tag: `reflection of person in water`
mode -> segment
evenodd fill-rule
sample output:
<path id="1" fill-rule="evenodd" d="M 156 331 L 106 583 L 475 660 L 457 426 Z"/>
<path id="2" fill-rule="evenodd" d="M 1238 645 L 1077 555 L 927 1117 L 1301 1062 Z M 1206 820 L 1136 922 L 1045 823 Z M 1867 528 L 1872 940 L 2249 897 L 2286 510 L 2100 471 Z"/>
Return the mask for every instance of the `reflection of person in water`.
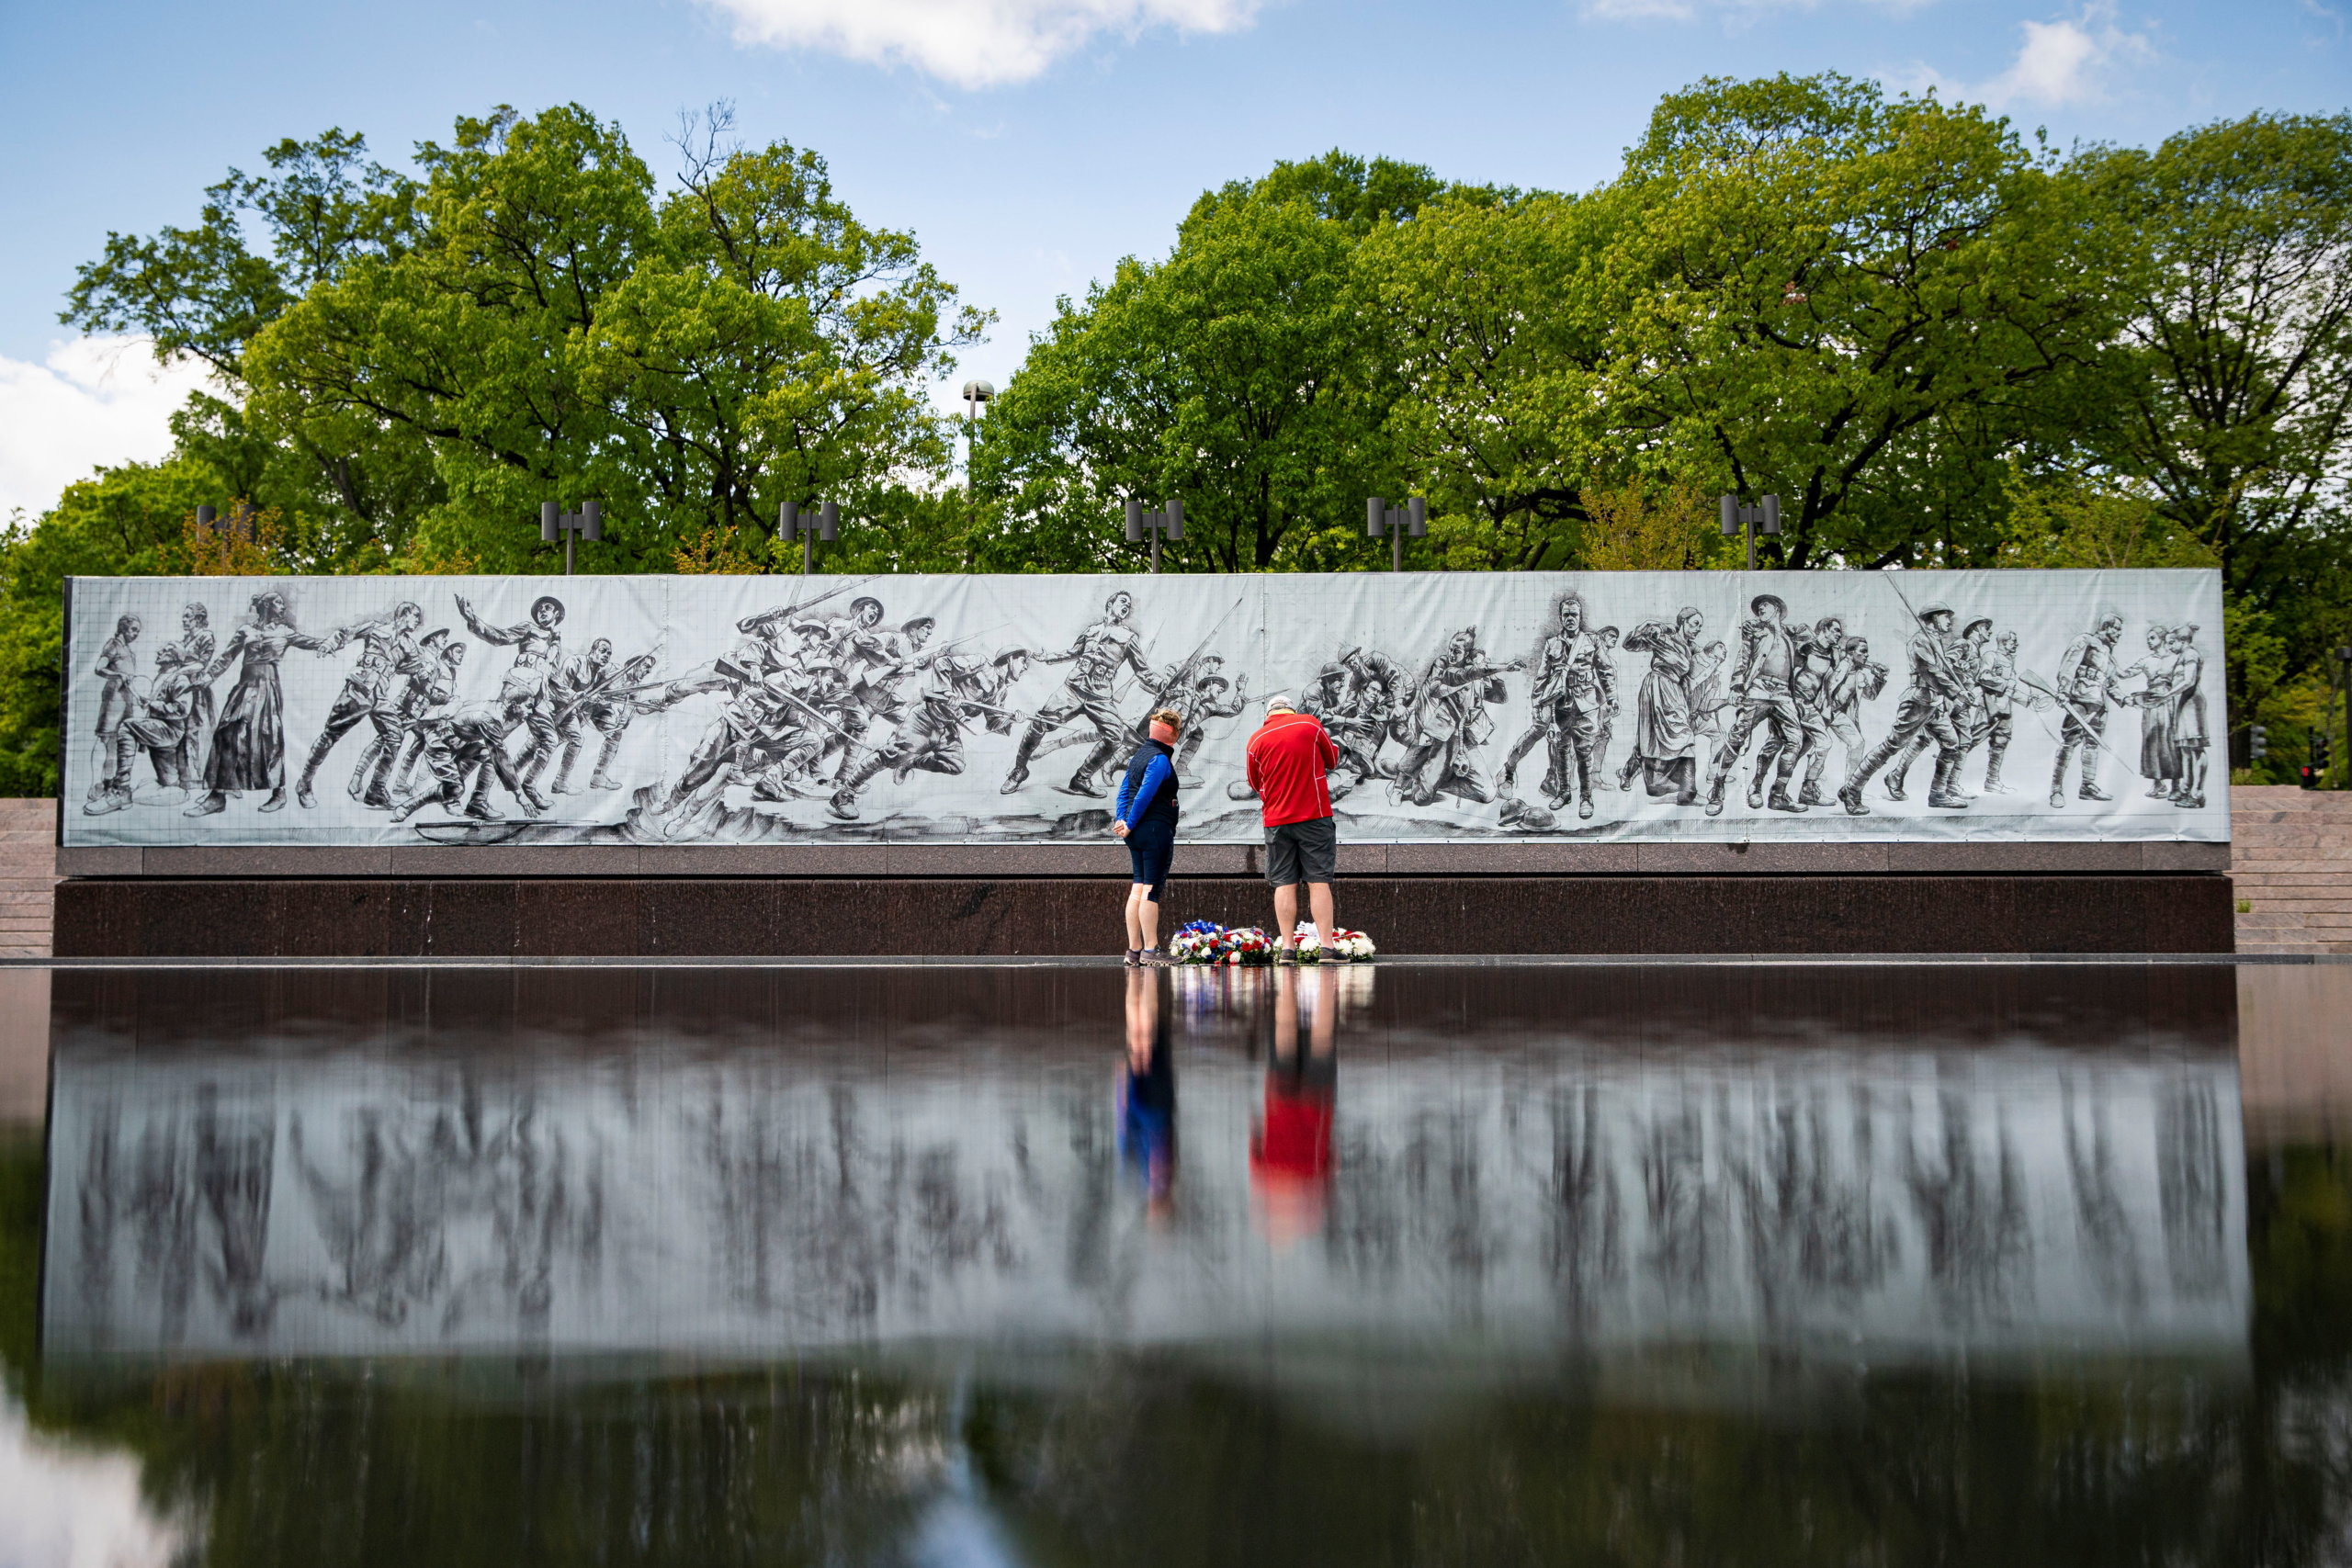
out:
<path id="1" fill-rule="evenodd" d="M 1272 1032 L 1261 1115 L 1252 1132 L 1249 1158 L 1256 1213 L 1268 1238 L 1280 1248 L 1320 1229 L 1324 1220 L 1332 1174 L 1331 1137 L 1336 1083 L 1337 966 L 1326 964 L 1303 977 L 1295 968 L 1276 969 Z M 1302 1004 L 1307 1015 L 1307 1048 L 1302 1054 L 1299 1038 Z"/>
<path id="2" fill-rule="evenodd" d="M 1126 989 L 1126 1055 L 1118 1092 L 1120 1153 L 1141 1176 L 1147 1191 L 1148 1212 L 1154 1221 L 1164 1220 L 1170 1212 L 1177 1165 L 1176 1093 L 1170 1026 L 1160 1003 L 1159 976 L 1144 969 L 1128 973 Z"/>

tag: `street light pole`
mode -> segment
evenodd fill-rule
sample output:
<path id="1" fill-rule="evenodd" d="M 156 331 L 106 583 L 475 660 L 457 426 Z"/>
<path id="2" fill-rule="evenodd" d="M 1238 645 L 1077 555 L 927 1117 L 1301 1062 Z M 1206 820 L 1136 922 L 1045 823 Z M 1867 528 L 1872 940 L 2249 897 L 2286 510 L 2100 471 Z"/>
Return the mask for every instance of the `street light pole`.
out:
<path id="1" fill-rule="evenodd" d="M 975 378 L 964 384 L 962 391 L 967 403 L 967 547 L 968 559 L 971 536 L 977 525 L 972 478 L 973 450 L 978 412 L 996 396 L 993 385 L 986 379 Z"/>
<path id="2" fill-rule="evenodd" d="M 1427 502 L 1423 497 L 1409 497 L 1402 509 L 1387 509 L 1384 499 L 1376 496 L 1366 499 L 1366 536 L 1374 539 L 1382 537 L 1385 532 L 1392 543 L 1392 571 L 1401 571 L 1403 541 L 1408 536 L 1419 538 L 1426 536 Z"/>
<path id="3" fill-rule="evenodd" d="M 839 512 L 837 503 L 828 501 L 804 513 L 797 503 L 786 502 L 778 504 L 777 537 L 789 542 L 797 531 L 803 546 L 802 575 L 808 575 L 813 568 L 814 544 L 819 538 L 829 543 L 837 540 Z"/>
<path id="4" fill-rule="evenodd" d="M 2343 676 L 2346 725 L 2345 763 L 2346 770 L 2347 787 L 2352 787 L 2352 645 L 2339 646 L 2335 652 Z"/>
<path id="5" fill-rule="evenodd" d="M 544 502 L 539 514 L 542 542 L 553 543 L 560 536 L 565 546 L 566 577 L 574 572 L 575 540 L 583 537 L 593 542 L 602 540 L 600 502 L 590 500 L 582 503 L 581 511 L 575 513 L 563 512 L 559 502 Z"/>
<path id="6" fill-rule="evenodd" d="M 1148 533 L 1151 546 L 1151 572 L 1156 575 L 1160 571 L 1162 536 L 1174 543 L 1183 540 L 1182 500 L 1171 498 L 1161 512 L 1145 513 L 1140 502 L 1131 497 L 1125 503 L 1125 536 L 1128 543 L 1140 543 Z"/>
<path id="7" fill-rule="evenodd" d="M 1757 570 L 1756 538 L 1758 531 L 1768 536 L 1779 536 L 1781 532 L 1779 496 L 1771 494 L 1763 495 L 1761 506 L 1744 506 L 1736 496 L 1725 494 L 1719 501 L 1721 534 L 1726 537 L 1736 536 L 1745 531 L 1747 571 Z"/>

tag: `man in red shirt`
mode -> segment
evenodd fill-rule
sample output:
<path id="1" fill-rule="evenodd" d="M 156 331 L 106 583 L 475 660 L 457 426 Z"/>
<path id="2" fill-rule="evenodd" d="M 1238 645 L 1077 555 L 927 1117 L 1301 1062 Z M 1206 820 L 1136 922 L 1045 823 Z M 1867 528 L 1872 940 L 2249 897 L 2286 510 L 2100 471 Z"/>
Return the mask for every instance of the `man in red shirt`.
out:
<path id="1" fill-rule="evenodd" d="M 1336 743 L 1315 716 L 1297 712 L 1286 696 L 1268 697 L 1266 720 L 1247 743 L 1247 782 L 1261 800 L 1266 848 L 1266 874 L 1273 894 L 1279 944 L 1276 962 L 1296 963 L 1297 885 L 1308 885 L 1311 917 L 1319 942 L 1335 930 L 1332 883 L 1336 859 L 1336 833 L 1327 773 L 1340 761 Z"/>

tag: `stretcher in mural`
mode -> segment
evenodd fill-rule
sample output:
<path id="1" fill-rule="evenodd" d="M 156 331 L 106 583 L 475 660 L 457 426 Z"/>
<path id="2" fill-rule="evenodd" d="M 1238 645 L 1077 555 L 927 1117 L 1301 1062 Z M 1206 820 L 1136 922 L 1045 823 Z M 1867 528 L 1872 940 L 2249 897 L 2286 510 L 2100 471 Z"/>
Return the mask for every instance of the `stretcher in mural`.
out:
<path id="1" fill-rule="evenodd" d="M 74 579 L 69 592 L 64 840 L 70 845 L 464 844 L 1071 841 L 1102 836 L 1118 771 L 1150 710 L 1172 706 L 1187 720 L 1178 756 L 1188 842 L 1256 839 L 1242 750 L 1266 695 L 1281 693 L 1322 718 L 1341 750 L 1333 795 L 1343 834 L 1374 840 L 2227 840 L 2228 805 L 2220 584 L 2211 570 L 2104 572 L 1464 573 L 1134 577 Z"/>

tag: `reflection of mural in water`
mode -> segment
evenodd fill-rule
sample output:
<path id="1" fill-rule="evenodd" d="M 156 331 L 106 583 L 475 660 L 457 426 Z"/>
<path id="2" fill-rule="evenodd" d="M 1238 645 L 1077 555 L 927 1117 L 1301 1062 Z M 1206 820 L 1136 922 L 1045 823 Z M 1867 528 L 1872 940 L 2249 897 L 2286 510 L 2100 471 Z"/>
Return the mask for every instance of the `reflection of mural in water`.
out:
<path id="1" fill-rule="evenodd" d="M 2041 1051 L 1621 1055 L 1589 1050 L 1348 1057 L 1335 976 L 1311 976 L 1287 1034 L 1277 1004 L 1262 1068 L 1229 1050 L 1106 1053 L 1098 1062 L 997 1049 L 930 1073 L 862 1057 L 674 1056 L 650 1043 L 597 1073 L 355 1048 L 290 1067 L 207 1053 L 127 1058 L 61 1048 L 56 1079 L 46 1331 L 51 1348 L 369 1351 L 495 1346 L 803 1347 L 951 1337 L 1201 1341 L 1283 1332 L 1476 1333 L 1499 1345 L 1629 1344 L 1683 1337 L 1999 1348 L 2062 1336 L 2107 1343 L 2241 1343 L 2245 1305 L 2234 1083 L 2226 1063 Z M 1182 1124 L 1182 1164 L 1140 1205 L 1119 1175 L 1123 1144 L 1134 1158 L 1137 1084 Z"/>
<path id="2" fill-rule="evenodd" d="M 2208 779 L 2211 711 L 2220 699 L 2218 581 L 2210 573 L 1836 573 L 1751 580 L 1732 574 L 1428 574 L 1394 578 L 1018 578 L 452 580 L 432 587 L 347 579 L 212 583 L 82 579 L 72 598 L 68 843 L 527 843 L 1063 839 L 1100 834 L 1118 768 L 1156 706 L 1181 712 L 1189 839 L 1253 838 L 1252 792 L 1240 772 L 1252 693 L 1283 692 L 1327 724 L 1340 748 L 1335 812 L 1359 836 L 2227 838 L 2226 776 Z M 1910 774 L 1932 752 L 1924 793 Z"/>

